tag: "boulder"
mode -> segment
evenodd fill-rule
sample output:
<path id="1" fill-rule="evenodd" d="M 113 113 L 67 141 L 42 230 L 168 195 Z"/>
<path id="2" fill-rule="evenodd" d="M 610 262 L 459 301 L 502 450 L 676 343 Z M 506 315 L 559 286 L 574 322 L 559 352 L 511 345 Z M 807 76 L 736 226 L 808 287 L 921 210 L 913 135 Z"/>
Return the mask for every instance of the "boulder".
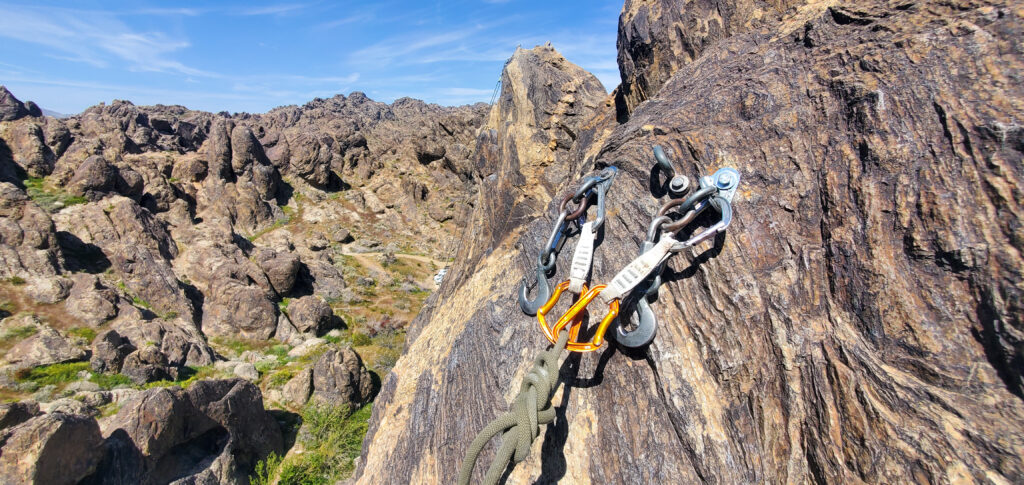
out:
<path id="1" fill-rule="evenodd" d="M 55 167 L 55 156 L 46 142 L 44 131 L 37 120 L 25 119 L 13 123 L 0 130 L 14 163 L 30 177 L 43 177 L 52 173 Z"/>
<path id="2" fill-rule="evenodd" d="M 114 191 L 119 178 L 119 173 L 117 168 L 98 155 L 94 155 L 87 158 L 75 171 L 73 176 L 67 185 L 67 190 L 73 194 L 86 197 L 91 200 L 99 200 L 108 193 Z"/>
<path id="3" fill-rule="evenodd" d="M 0 278 L 8 279 L 16 276 L 22 278 L 32 275 L 37 276 L 55 276 L 59 272 L 61 264 L 61 254 L 54 224 L 47 212 L 30 200 L 26 193 L 14 185 L 6 182 L 0 182 Z"/>
<path id="4" fill-rule="evenodd" d="M 13 346 L 1 357 L 5 362 L 19 368 L 26 368 L 75 361 L 84 359 L 87 355 L 85 350 L 79 347 L 71 340 L 49 326 L 39 321 L 34 316 L 26 317 L 29 323 L 36 328 L 36 332 Z"/>
<path id="5" fill-rule="evenodd" d="M 179 367 L 169 365 L 166 355 L 155 345 L 144 345 L 125 356 L 119 373 L 128 377 L 137 385 L 142 385 L 149 382 L 164 380 L 176 380 L 179 375 Z"/>
<path id="6" fill-rule="evenodd" d="M 115 330 L 107 330 L 95 338 L 92 344 L 90 363 L 91 368 L 96 372 L 103 373 L 116 373 L 120 371 L 126 357 L 137 349 L 128 339 L 124 338 Z"/>
<path id="7" fill-rule="evenodd" d="M 233 371 L 235 375 L 241 378 L 251 381 L 256 381 L 259 379 L 260 375 L 254 365 L 250 363 L 243 363 L 236 366 Z"/>
<path id="8" fill-rule="evenodd" d="M 306 275 L 309 279 L 305 282 L 312 287 L 314 293 L 326 299 L 332 299 L 341 297 L 346 286 L 343 275 L 340 269 L 330 262 L 322 260 L 317 260 L 307 259 L 303 261 L 308 271 Z"/>
<path id="9" fill-rule="evenodd" d="M 288 352 L 288 356 L 294 358 L 300 358 L 310 354 L 320 347 L 326 345 L 327 341 L 321 338 L 314 338 L 303 341 L 301 344 L 297 345 Z"/>
<path id="10" fill-rule="evenodd" d="M 282 454 L 283 442 L 279 426 L 264 409 L 259 389 L 249 382 L 241 379 L 198 381 L 186 391 L 176 387 L 150 389 L 133 396 L 104 427 L 111 432 L 107 442 L 108 457 L 92 479 L 97 483 L 124 483 L 133 479 L 143 483 L 245 483 L 255 464 L 272 452 Z M 111 458 L 111 450 L 118 451 Z"/>
<path id="11" fill-rule="evenodd" d="M 290 148 L 289 171 L 293 174 L 300 177 L 312 185 L 319 187 L 325 187 L 330 179 L 330 170 L 332 158 L 332 146 L 334 142 L 331 137 L 321 134 L 297 133 L 287 141 Z"/>
<path id="12" fill-rule="evenodd" d="M 327 351 L 320 356 L 314 365 L 312 378 L 313 386 L 312 398 L 320 402 L 336 405 L 348 405 L 353 408 L 357 408 L 368 402 L 373 397 L 374 387 L 371 376 L 363 364 L 358 354 L 349 348 L 335 348 Z"/>
<path id="13" fill-rule="evenodd" d="M 117 316 L 117 294 L 112 290 L 104 286 L 99 282 L 99 278 L 94 275 L 79 273 L 70 276 L 72 286 L 64 305 L 68 313 L 89 325 L 95 327 Z"/>
<path id="14" fill-rule="evenodd" d="M 40 410 L 46 414 L 61 413 L 71 415 L 77 415 L 81 416 L 94 417 L 99 414 L 98 410 L 77 399 L 69 398 L 61 398 L 53 401 L 40 404 Z"/>
<path id="15" fill-rule="evenodd" d="M 305 296 L 291 301 L 287 309 L 288 317 L 298 332 L 310 334 L 317 336 L 322 334 L 329 330 L 333 322 L 334 314 L 329 305 L 320 298 L 316 296 Z"/>
<path id="16" fill-rule="evenodd" d="M 0 432 L 5 429 L 18 425 L 40 414 L 40 408 L 37 402 L 31 401 L 21 401 L 17 402 L 0 404 Z"/>
<path id="17" fill-rule="evenodd" d="M 19 425 L 2 431 L 6 439 L 0 439 L 0 482 L 13 485 L 24 484 L 35 484 L 74 485 L 94 471 L 103 456 L 103 439 L 96 421 L 89 417 L 55 412 L 35 417 Z"/>
<path id="18" fill-rule="evenodd" d="M 30 115 L 22 102 L 15 97 L 5 86 L 0 85 L 0 121 L 11 121 Z"/>
<path id="19" fill-rule="evenodd" d="M 25 101 L 24 105 L 27 112 L 28 116 L 35 117 L 42 117 L 43 115 L 41 108 L 33 101 Z"/>
<path id="20" fill-rule="evenodd" d="M 45 304 L 54 304 L 63 300 L 69 296 L 72 283 L 69 279 L 62 277 L 33 277 L 25 287 L 26 294 L 35 302 Z"/>
<path id="21" fill-rule="evenodd" d="M 313 370 L 310 368 L 305 368 L 287 382 L 282 389 L 282 396 L 284 403 L 295 408 L 299 408 L 307 403 L 312 393 L 313 387 Z"/>
<path id="22" fill-rule="evenodd" d="M 120 319 L 111 325 L 123 338 L 128 340 L 131 346 L 138 349 L 149 348 L 163 356 L 161 357 L 148 357 L 142 360 L 161 365 L 165 361 L 167 366 L 177 369 L 166 371 L 174 376 L 182 368 L 188 366 L 205 366 L 213 363 L 215 354 L 209 346 L 203 333 L 191 322 L 181 318 L 169 320 L 165 319 L 141 320 L 130 318 Z"/>
<path id="23" fill-rule="evenodd" d="M 255 252 L 253 258 L 257 263 L 265 274 L 276 293 L 280 295 L 286 294 L 291 291 L 295 284 L 300 267 L 300 261 L 298 257 L 292 253 L 275 251 L 269 248 L 258 248 Z"/>
<path id="24" fill-rule="evenodd" d="M 189 247 L 180 259 L 179 266 L 195 286 L 204 295 L 202 329 L 207 335 L 240 335 L 246 338 L 268 339 L 273 335 L 277 322 L 277 305 L 272 301 L 276 296 L 270 279 L 258 265 L 247 258 L 240 248 L 231 243 L 201 241 Z M 283 288 L 286 276 L 275 271 L 274 275 Z"/>

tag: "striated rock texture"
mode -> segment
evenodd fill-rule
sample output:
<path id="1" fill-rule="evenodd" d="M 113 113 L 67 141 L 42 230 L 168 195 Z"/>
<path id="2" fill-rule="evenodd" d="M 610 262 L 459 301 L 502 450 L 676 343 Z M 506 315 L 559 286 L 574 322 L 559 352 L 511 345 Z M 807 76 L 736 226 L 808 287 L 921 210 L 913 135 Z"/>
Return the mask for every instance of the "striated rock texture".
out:
<path id="1" fill-rule="evenodd" d="M 777 1 L 759 29 L 724 28 L 657 88 L 651 83 L 627 122 L 616 126 L 611 107 L 588 123 L 562 164 L 538 168 L 556 174 L 551 192 L 532 191 L 515 198 L 484 189 L 451 273 L 411 327 L 406 352 L 382 384 L 355 479 L 357 483 L 451 483 L 472 437 L 490 420 L 505 411 L 544 340 L 534 320 L 521 314 L 515 296 L 518 280 L 531 272 L 557 211 L 557 196 L 573 190 L 576 177 L 614 162 L 622 171 L 609 192 L 609 216 L 596 251 L 592 282 L 606 282 L 635 255 L 651 218 L 665 197 L 650 145 L 661 144 L 686 175 L 709 174 L 723 165 L 737 168 L 744 179 L 734 202 L 735 217 L 726 235 L 671 260 L 654 310 L 660 321 L 658 337 L 647 350 L 623 351 L 612 342 L 599 352 L 565 359 L 560 372 L 565 385 L 554 395 L 558 418 L 539 435 L 528 459 L 513 469 L 506 483 L 1015 483 L 1024 480 L 1024 419 L 1021 229 L 1024 94 L 1019 81 L 1024 73 L 1024 2 L 867 0 L 852 6 L 817 1 L 783 11 Z M 506 188 L 546 176 L 521 172 L 527 158 L 514 159 L 493 140 L 530 127 L 523 121 L 480 135 L 475 176 Z M 539 62 L 522 69 L 524 80 L 503 83 L 502 106 L 528 83 L 556 75 Z M 672 42 L 674 26 L 654 27 L 647 48 Z M 559 258 L 553 283 L 567 279 L 571 246 Z M 619 31 L 647 30 L 633 15 L 626 11 Z M 527 96 L 538 111 L 554 108 L 548 97 Z M 691 2 L 643 2 L 681 9 Z M 738 8 L 754 2 L 705 2 Z M 545 214 L 523 209 L 547 206 Z"/>
<path id="2" fill-rule="evenodd" d="M 742 33 L 773 28 L 784 12 L 792 12 L 791 7 L 814 2 L 803 0 L 626 0 L 619 19 L 618 40 L 618 62 L 622 82 L 616 94 L 620 108 L 631 111 L 639 104 L 656 94 L 677 70 L 699 58 L 706 49 L 721 40 Z"/>

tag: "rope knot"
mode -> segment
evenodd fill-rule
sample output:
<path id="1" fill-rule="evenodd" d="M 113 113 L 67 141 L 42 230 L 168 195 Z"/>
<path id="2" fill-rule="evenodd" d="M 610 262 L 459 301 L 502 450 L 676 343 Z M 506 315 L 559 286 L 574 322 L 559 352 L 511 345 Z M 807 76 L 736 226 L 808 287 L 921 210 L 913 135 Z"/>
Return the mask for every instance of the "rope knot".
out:
<path id="1" fill-rule="evenodd" d="M 541 425 L 546 425 L 552 422 L 556 415 L 551 399 L 558 382 L 558 360 L 565 348 L 569 337 L 569 332 L 564 330 L 559 335 L 558 342 L 535 358 L 533 367 L 524 377 L 518 394 L 513 402 L 510 410 L 487 425 L 476 437 L 471 444 L 459 475 L 458 484 L 463 485 L 468 484 L 477 459 L 483 448 L 493 436 L 502 433 L 502 443 L 498 450 L 494 459 L 485 476 L 484 483 L 495 484 L 510 462 L 519 463 L 529 455 L 529 450 L 539 433 Z"/>

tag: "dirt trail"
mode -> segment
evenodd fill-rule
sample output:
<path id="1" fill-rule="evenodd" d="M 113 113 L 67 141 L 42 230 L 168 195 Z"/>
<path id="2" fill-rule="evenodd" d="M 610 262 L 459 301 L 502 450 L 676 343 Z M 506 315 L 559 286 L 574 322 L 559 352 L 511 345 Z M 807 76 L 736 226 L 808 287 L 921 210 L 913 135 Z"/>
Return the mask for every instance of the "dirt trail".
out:
<path id="1" fill-rule="evenodd" d="M 388 274 L 388 271 L 381 265 L 379 258 L 385 253 L 381 252 L 352 252 L 345 250 L 341 254 L 352 257 L 361 265 L 373 271 Z M 395 257 L 399 259 L 407 259 L 432 264 L 438 269 L 448 266 L 448 263 L 425 256 L 412 254 L 400 253 L 395 253 Z M 426 288 L 436 288 L 437 286 L 433 279 L 434 272 L 421 279 L 416 282 Z"/>

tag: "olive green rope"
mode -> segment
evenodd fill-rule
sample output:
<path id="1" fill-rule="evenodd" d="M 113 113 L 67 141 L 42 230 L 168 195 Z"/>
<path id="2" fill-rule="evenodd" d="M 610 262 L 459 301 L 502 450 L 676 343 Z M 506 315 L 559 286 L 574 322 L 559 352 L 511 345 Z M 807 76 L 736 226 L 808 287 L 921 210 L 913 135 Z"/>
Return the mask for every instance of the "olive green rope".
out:
<path id="1" fill-rule="evenodd" d="M 565 349 L 570 333 L 564 330 L 560 333 L 557 343 L 542 353 L 535 359 L 533 368 L 524 377 L 519 391 L 509 411 L 489 423 L 476 437 L 470 445 L 462 465 L 458 480 L 458 485 L 468 485 L 475 465 L 482 449 L 497 434 L 503 432 L 501 444 L 496 453 L 494 460 L 485 475 L 483 483 L 487 485 L 495 485 L 512 460 L 517 463 L 525 459 L 539 432 L 540 427 L 553 421 L 556 414 L 551 402 L 552 395 L 557 385 L 558 377 L 558 360 Z"/>

